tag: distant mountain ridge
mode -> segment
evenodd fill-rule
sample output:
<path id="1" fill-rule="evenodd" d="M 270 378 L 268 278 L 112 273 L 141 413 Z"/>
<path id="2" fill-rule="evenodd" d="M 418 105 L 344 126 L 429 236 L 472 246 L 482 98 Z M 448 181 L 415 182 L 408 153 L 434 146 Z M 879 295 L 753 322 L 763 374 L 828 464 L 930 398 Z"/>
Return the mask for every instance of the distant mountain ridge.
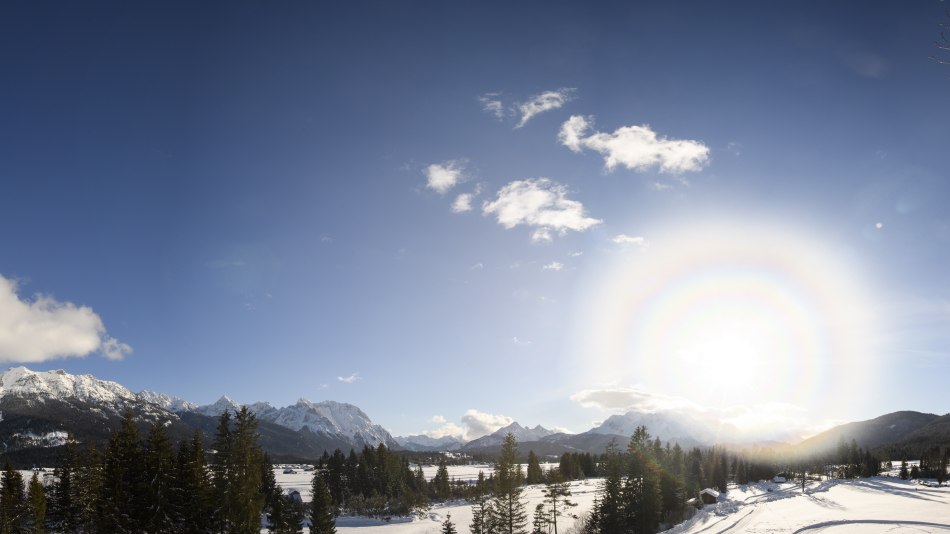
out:
<path id="1" fill-rule="evenodd" d="M 127 410 L 131 410 L 143 432 L 153 422 L 164 422 L 172 440 L 189 438 L 195 430 L 201 430 L 207 438 L 214 435 L 218 416 L 225 411 L 238 411 L 242 405 L 224 395 L 212 405 L 203 406 L 161 393 L 146 391 L 137 394 L 115 382 L 99 379 L 91 375 L 74 375 L 61 370 L 36 372 L 23 367 L 14 367 L 0 373 L 0 440 L 5 446 L 2 453 L 10 457 L 48 460 L 49 455 L 39 450 L 61 445 L 68 433 L 81 442 L 104 443 Z M 356 406 L 330 401 L 315 403 L 301 398 L 296 404 L 281 408 L 260 402 L 247 406 L 258 418 L 262 444 L 274 457 L 315 459 L 325 451 L 356 449 L 383 443 L 392 448 L 400 448 L 392 436 Z"/>

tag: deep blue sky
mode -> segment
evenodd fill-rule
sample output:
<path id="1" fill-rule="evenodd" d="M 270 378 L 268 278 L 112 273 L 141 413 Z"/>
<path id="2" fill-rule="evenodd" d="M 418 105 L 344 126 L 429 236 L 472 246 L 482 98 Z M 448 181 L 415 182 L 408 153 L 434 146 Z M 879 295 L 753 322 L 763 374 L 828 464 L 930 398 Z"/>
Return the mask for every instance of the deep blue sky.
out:
<path id="1" fill-rule="evenodd" d="M 0 6 L 0 273 L 8 282 L 0 322 L 0 354 L 11 365 L 68 369 L 209 404 L 223 393 L 243 402 L 292 403 L 298 397 L 353 402 L 394 433 L 475 428 L 508 420 L 580 431 L 626 407 L 711 409 L 716 417 L 771 417 L 774 425 L 871 417 L 903 408 L 942 413 L 949 409 L 938 388 L 950 371 L 950 226 L 947 136 L 950 68 L 932 60 L 946 3 L 920 2 L 500 2 L 78 3 L 8 2 Z M 658 138 L 688 142 L 707 151 L 691 168 L 664 173 L 659 163 L 609 168 L 596 143 L 626 127 L 648 126 Z M 501 225 L 489 204 L 513 181 L 581 203 L 588 226 Z M 16 327 L 67 303 L 88 306 L 101 319 L 100 342 L 116 339 L 133 349 L 120 360 L 72 344 L 64 333 L 48 344 Z M 570 150 L 557 136 L 571 116 L 589 121 L 588 144 Z M 430 164 L 460 171 L 461 182 L 443 193 L 427 185 Z M 517 105 L 559 90 L 560 104 L 522 121 Z M 468 213 L 451 212 L 458 194 L 475 192 Z M 47 347 L 26 359 L 33 342 Z M 484 107 L 499 101 L 501 118 Z M 548 242 L 531 237 L 547 227 Z"/>

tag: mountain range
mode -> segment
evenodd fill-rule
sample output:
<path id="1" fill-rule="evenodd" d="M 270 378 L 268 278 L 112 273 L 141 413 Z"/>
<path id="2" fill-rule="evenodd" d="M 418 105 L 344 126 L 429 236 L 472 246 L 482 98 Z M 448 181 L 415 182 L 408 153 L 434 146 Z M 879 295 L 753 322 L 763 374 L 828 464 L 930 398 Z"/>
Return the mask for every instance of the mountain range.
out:
<path id="1" fill-rule="evenodd" d="M 327 400 L 319 403 L 300 398 L 295 404 L 278 408 L 264 401 L 246 405 L 257 417 L 262 445 L 275 461 L 313 460 L 327 451 L 356 449 L 383 444 L 390 448 L 414 451 L 457 451 L 472 454 L 496 454 L 508 432 L 514 434 L 523 453 L 531 449 L 538 455 L 552 457 L 567 452 L 601 453 L 612 441 L 622 448 L 637 426 L 646 426 L 650 433 L 665 442 L 676 442 L 685 448 L 727 443 L 738 449 L 751 443 L 737 428 L 684 413 L 632 411 L 614 415 L 584 433 L 570 434 L 547 429 L 539 425 L 531 428 L 515 422 L 492 433 L 467 442 L 452 436 L 436 438 L 424 435 L 394 437 L 355 405 Z M 0 374 L 0 455 L 16 464 L 51 463 L 56 459 L 55 450 L 71 436 L 80 443 L 103 444 L 118 425 L 125 411 L 131 410 L 143 433 L 151 423 L 163 422 L 173 442 L 191 437 L 197 429 L 207 437 L 214 436 L 219 417 L 225 410 L 233 412 L 244 406 L 224 395 L 211 405 L 200 406 L 186 400 L 151 391 L 135 393 L 117 383 L 85 375 L 74 375 L 61 370 L 37 372 L 18 366 Z M 810 453 L 828 451 L 842 442 L 856 441 L 861 448 L 880 450 L 886 454 L 915 453 L 950 440 L 950 414 L 942 416 L 902 410 L 870 420 L 843 424 L 792 446 L 797 452 Z"/>

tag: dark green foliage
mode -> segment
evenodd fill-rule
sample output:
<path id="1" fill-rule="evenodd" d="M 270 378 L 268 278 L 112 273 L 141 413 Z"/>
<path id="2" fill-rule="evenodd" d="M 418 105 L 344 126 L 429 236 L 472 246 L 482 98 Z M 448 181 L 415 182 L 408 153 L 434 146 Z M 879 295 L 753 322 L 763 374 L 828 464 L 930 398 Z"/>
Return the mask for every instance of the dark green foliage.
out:
<path id="1" fill-rule="evenodd" d="M 98 510 L 97 529 L 106 532 L 133 532 L 141 530 L 141 515 L 147 507 L 144 495 L 145 483 L 144 474 L 144 450 L 139 432 L 135 424 L 132 412 L 126 411 L 121 427 L 111 438 L 105 453 L 102 474 L 102 485 L 97 505 Z"/>
<path id="2" fill-rule="evenodd" d="M 26 506 L 28 510 L 26 528 L 27 532 L 34 534 L 45 534 L 47 531 L 47 522 L 46 518 L 47 510 L 47 501 L 45 489 L 39 479 L 35 470 L 28 486 Z"/>
<path id="3" fill-rule="evenodd" d="M 271 500 L 268 510 L 267 517 L 267 527 L 270 532 L 280 534 L 295 534 L 302 531 L 303 526 L 304 512 L 302 503 L 284 494 L 283 490 L 280 486 L 276 486 L 272 491 Z"/>
<path id="4" fill-rule="evenodd" d="M 543 482 L 544 476 L 537 456 L 532 449 L 528 455 L 528 461 L 526 479 L 526 483 L 529 485 L 539 484 Z"/>
<path id="5" fill-rule="evenodd" d="M 309 510 L 310 530 L 310 534 L 335 534 L 335 527 L 334 510 L 330 493 L 322 475 L 319 471 L 315 471 L 311 488 L 312 498 Z"/>
<path id="6" fill-rule="evenodd" d="M 899 475 L 900 479 L 904 480 L 908 480 L 909 475 L 907 467 L 907 462 L 905 458 L 901 463 L 901 466 L 899 471 Z"/>
<path id="7" fill-rule="evenodd" d="M 491 510 L 492 521 L 496 534 L 510 534 L 525 533 L 527 525 L 527 514 L 521 494 L 524 477 L 521 466 L 517 461 L 517 445 L 514 435 L 509 432 L 505 438 L 499 459 L 496 465 L 494 495 Z"/>
<path id="8" fill-rule="evenodd" d="M 142 527 L 149 532 L 171 532 L 175 530 L 176 521 L 174 504 L 176 483 L 176 464 L 174 454 L 163 424 L 156 422 L 151 428 L 145 445 L 143 482 L 144 486 L 144 504 L 141 522 Z"/>
<path id="9" fill-rule="evenodd" d="M 546 521 L 551 524 L 554 534 L 558 534 L 558 523 L 557 521 L 559 517 L 568 515 L 569 510 L 578 505 L 570 500 L 571 495 L 570 486 L 561 476 L 559 472 L 551 473 L 549 481 L 544 491 L 544 505 L 547 507 L 546 512 Z"/>
<path id="10" fill-rule="evenodd" d="M 473 520 L 469 527 L 471 534 L 489 534 L 494 532 L 491 515 L 490 484 L 486 479 L 483 472 L 479 471 L 478 477 L 475 485 L 472 500 L 472 506 Z"/>
<path id="11" fill-rule="evenodd" d="M 0 479 L 1 486 L 0 491 L 0 534 L 9 534 L 21 532 L 26 522 L 27 514 L 27 509 L 24 497 L 24 483 L 21 474 L 15 470 L 7 463 Z"/>
<path id="12" fill-rule="evenodd" d="M 545 529 L 547 523 L 544 503 L 538 503 L 535 508 L 535 509 L 532 521 L 532 527 L 531 534 L 546 534 Z"/>
<path id="13" fill-rule="evenodd" d="M 449 477 L 446 463 L 444 459 L 442 459 L 439 464 L 436 474 L 432 481 L 432 492 L 435 498 L 441 501 L 444 501 L 450 498 L 451 494 Z"/>
<path id="14" fill-rule="evenodd" d="M 179 448 L 176 460 L 176 486 L 173 493 L 173 500 L 176 518 L 184 533 L 196 533 L 206 532 L 210 529 L 211 521 L 214 511 L 212 504 L 212 489 L 200 433 L 196 432 L 191 441 L 183 441 L 179 444 Z"/>
<path id="15" fill-rule="evenodd" d="M 444 522 L 442 523 L 441 534 L 458 534 L 454 524 L 451 520 L 451 515 L 452 514 L 448 513 Z"/>

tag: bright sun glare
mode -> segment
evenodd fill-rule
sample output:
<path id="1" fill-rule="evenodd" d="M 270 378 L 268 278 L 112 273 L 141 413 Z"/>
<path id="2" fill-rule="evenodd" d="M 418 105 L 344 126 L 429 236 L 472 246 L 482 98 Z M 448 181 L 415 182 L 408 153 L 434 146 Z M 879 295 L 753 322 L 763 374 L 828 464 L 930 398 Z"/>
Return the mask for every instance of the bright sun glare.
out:
<path id="1" fill-rule="evenodd" d="M 848 263 L 819 242 L 772 228 L 729 225 L 714 227 L 706 225 L 651 238 L 649 249 L 629 252 L 606 273 L 600 273 L 588 310 L 593 310 L 579 326 L 580 345 L 588 361 L 589 381 L 638 386 L 648 391 L 678 396 L 706 406 L 721 407 L 769 402 L 786 402 L 806 406 L 852 394 L 874 364 L 869 332 L 874 332 L 868 304 Z"/>

